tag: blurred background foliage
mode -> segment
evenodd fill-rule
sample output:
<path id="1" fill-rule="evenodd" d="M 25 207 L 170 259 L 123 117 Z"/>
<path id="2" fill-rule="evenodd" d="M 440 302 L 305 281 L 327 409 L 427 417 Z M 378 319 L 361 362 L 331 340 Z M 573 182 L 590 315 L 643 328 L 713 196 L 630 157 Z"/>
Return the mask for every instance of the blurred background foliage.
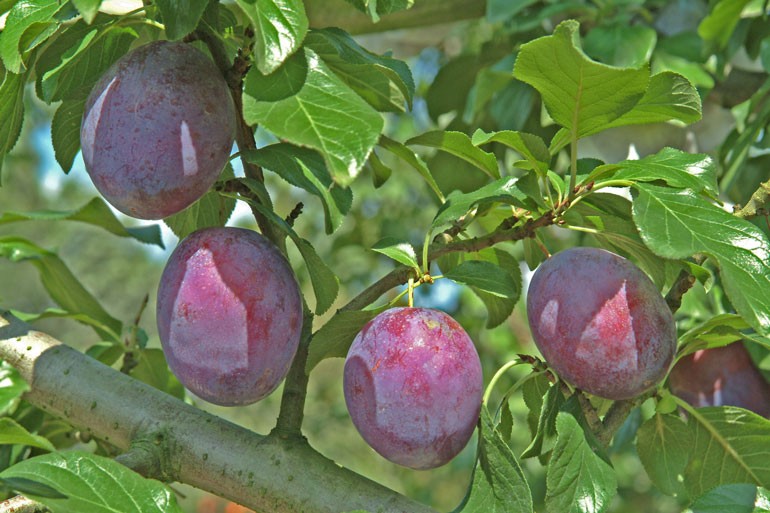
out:
<path id="1" fill-rule="evenodd" d="M 653 72 L 671 70 L 686 76 L 698 89 L 703 102 L 703 119 L 690 126 L 663 124 L 616 128 L 581 141 L 580 156 L 611 162 L 652 153 L 666 146 L 713 155 L 718 164 L 725 205 L 745 202 L 760 182 L 770 178 L 770 138 L 766 129 L 770 119 L 770 21 L 764 1 L 645 0 L 487 0 L 484 17 L 429 26 L 358 35 L 358 42 L 375 53 L 389 52 L 408 63 L 415 78 L 416 94 L 412 111 L 386 115 L 388 137 L 401 141 L 435 127 L 471 133 L 476 130 L 520 130 L 551 138 L 556 131 L 534 90 L 511 75 L 519 45 L 549 32 L 564 18 L 580 20 L 585 53 L 609 65 L 634 67 L 649 64 Z M 353 208 L 338 231 L 325 237 L 320 202 L 268 172 L 267 181 L 279 214 L 286 215 L 301 201 L 305 207 L 295 226 L 298 233 L 309 240 L 342 281 L 337 308 L 392 268 L 392 261 L 368 249 L 382 237 L 398 237 L 420 247 L 437 205 L 433 194 L 414 171 L 384 151 L 379 157 L 394 173 L 380 188 L 370 167 L 355 182 Z M 138 318 L 149 348 L 159 348 L 154 316 L 156 287 L 166 258 L 178 241 L 170 230 L 164 229 L 165 250 L 111 235 L 96 227 L 63 221 L 18 223 L 0 227 L 0 235 L 18 235 L 56 253 L 110 313 L 129 327 Z M 447 466 L 423 473 L 395 466 L 377 455 L 360 438 L 349 420 L 342 393 L 342 359 L 327 359 L 312 372 L 303 431 L 313 446 L 339 463 L 445 512 L 462 500 L 474 460 L 474 442 Z M 66 210 L 78 208 L 97 195 L 79 159 L 66 177 L 55 161 L 50 143 L 51 109 L 28 94 L 29 106 L 21 140 L 6 160 L 0 202 L 3 211 Z M 486 379 L 518 353 L 534 353 L 521 301 L 505 324 L 486 330 L 486 311 L 482 303 L 468 290 L 442 280 L 417 290 L 416 304 L 444 309 L 463 325 L 479 348 Z M 654 490 L 622 429 L 611 450 L 620 483 L 619 492 L 611 512 L 674 512 L 683 509 L 677 501 Z M 38 312 L 54 306 L 32 265 L 0 259 L 0 306 L 24 312 Z M 443 192 L 474 189 L 489 179 L 476 168 L 446 153 L 425 151 L 422 155 Z M 237 409 L 220 408 L 189 397 L 196 405 L 263 434 L 274 426 L 281 389 L 264 401 Z M 677 315 L 682 331 L 725 309 L 717 284 L 709 293 L 698 283 Z M 84 351 L 101 342 L 92 330 L 71 320 L 47 319 L 35 326 Z M 544 233 L 543 242 L 551 252 L 576 244 L 595 244 L 590 235 L 553 228 Z M 223 512 L 227 505 L 188 487 L 176 486 L 188 511 Z M 510 401 L 514 416 L 513 447 L 523 449 L 529 442 L 526 412 L 520 393 Z M 95 443 L 70 432 L 64 423 L 46 421 L 30 409 L 26 422 L 44 424 L 74 443 Z M 523 461 L 537 501 L 542 501 L 545 486 L 542 466 Z M 237 208 L 229 224 L 256 228 L 247 211 Z M 303 290 L 312 295 L 308 278 L 297 255 L 292 255 Z M 515 157 L 501 147 L 494 149 L 507 174 Z M 522 244 L 506 246 L 519 259 L 526 280 L 528 269 Z M 506 374 L 501 391 L 524 374 Z M 765 371 L 770 367 L 765 354 L 754 354 Z M 161 385 L 178 392 L 178 385 L 170 378 Z M 759 217 L 753 221 L 767 232 L 767 218 Z M 641 422 L 641 415 L 631 415 L 629 425 Z M 139 222 L 119 216 L 127 226 Z M 333 310 L 315 321 L 319 327 Z M 566 157 L 559 161 L 563 172 L 568 165 Z"/>

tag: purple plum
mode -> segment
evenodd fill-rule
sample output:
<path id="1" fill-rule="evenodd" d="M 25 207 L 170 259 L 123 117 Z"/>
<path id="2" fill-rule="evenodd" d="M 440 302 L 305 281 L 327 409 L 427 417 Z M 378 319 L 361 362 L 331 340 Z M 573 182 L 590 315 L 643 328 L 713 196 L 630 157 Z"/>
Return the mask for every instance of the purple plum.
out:
<path id="1" fill-rule="evenodd" d="M 417 469 L 431 469 L 447 463 L 465 447 L 473 432 L 479 417 L 483 388 L 482 368 L 476 349 L 464 329 L 446 313 L 434 309 L 404 307 L 386 310 L 368 323 L 356 337 L 348 353 L 344 369 L 344 395 L 352 421 L 366 442 L 386 459 L 400 465 Z"/>
<path id="2" fill-rule="evenodd" d="M 672 361 L 676 348 L 676 331 L 674 319 L 662 296 L 648 276 L 630 261 L 603 249 L 580 247 L 565 250 L 554 255 L 541 264 L 532 277 L 528 292 L 527 309 L 533 339 L 548 364 L 564 380 L 585 391 L 600 397 L 616 400 L 632 398 L 648 390 L 663 379 Z"/>
<path id="3" fill-rule="evenodd" d="M 161 343 L 170 368 L 184 386 L 198 396 L 212 403 L 227 406 L 250 404 L 263 398 L 273 391 L 285 377 L 298 347 L 303 319 L 301 295 L 292 270 L 283 255 L 263 236 L 253 231 L 240 228 L 204 228 L 191 234 L 180 243 L 169 258 L 160 280 L 157 305 L 157 319 Z"/>
<path id="4" fill-rule="evenodd" d="M 679 359 L 669 374 L 669 385 L 672 392 L 695 407 L 716 406 L 734 406 L 746 409 L 770 419 L 770 385 L 753 363 L 747 351 L 740 341 L 721 347 L 700 350 Z"/>
<path id="5" fill-rule="evenodd" d="M 86 168 L 95 186 L 108 202 L 127 215 L 143 219 L 160 219 L 181 211 L 206 193 L 219 176 L 231 153 L 236 125 L 235 107 L 224 78 L 212 61 L 206 55 L 188 44 L 164 41 L 155 41 L 132 50 L 112 65 L 94 86 L 87 100 L 81 126 L 81 147 Z"/>

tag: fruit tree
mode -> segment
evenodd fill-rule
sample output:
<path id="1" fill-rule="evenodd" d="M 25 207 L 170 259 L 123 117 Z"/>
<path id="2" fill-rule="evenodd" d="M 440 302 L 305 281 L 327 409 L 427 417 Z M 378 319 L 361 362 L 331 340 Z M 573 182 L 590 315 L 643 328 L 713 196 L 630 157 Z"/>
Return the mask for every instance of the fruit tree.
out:
<path id="1" fill-rule="evenodd" d="M 524 0 L 0 0 L 0 492 L 0 511 L 167 513 L 183 512 L 452 513 L 759 512 L 770 505 L 770 21 L 767 2 L 744 0 Z"/>

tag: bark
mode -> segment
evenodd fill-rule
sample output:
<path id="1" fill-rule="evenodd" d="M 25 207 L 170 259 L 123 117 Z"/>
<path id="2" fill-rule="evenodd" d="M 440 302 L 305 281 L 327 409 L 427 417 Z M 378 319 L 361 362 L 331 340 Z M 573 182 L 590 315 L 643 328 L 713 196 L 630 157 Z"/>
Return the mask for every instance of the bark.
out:
<path id="1" fill-rule="evenodd" d="M 5 313 L 0 310 L 0 357 L 18 369 L 32 389 L 24 397 L 34 405 L 127 452 L 120 460 L 163 480 L 187 483 L 258 511 L 320 513 L 361 510 L 400 513 L 429 513 L 433 510 L 336 464 L 315 451 L 302 436 L 260 435 L 200 410 L 98 362 Z"/>

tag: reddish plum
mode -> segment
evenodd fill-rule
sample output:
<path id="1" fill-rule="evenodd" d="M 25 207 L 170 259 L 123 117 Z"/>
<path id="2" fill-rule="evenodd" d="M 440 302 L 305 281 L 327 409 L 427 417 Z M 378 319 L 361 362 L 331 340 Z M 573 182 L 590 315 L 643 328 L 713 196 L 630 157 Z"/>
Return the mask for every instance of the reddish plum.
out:
<path id="1" fill-rule="evenodd" d="M 235 108 L 226 83 L 218 69 L 206 55 L 188 44 L 164 41 L 156 41 L 132 50 L 111 66 L 93 88 L 87 100 L 81 127 L 81 146 L 86 169 L 99 192 L 116 208 L 127 215 L 144 219 L 159 219 L 179 212 L 197 200 L 213 185 L 226 163 L 231 152 L 235 130 Z"/>
<path id="2" fill-rule="evenodd" d="M 302 303 L 299 289 L 288 262 L 266 238 L 251 230 L 227 227 L 202 229 L 185 238 L 170 256 L 162 275 L 158 291 L 157 318 L 161 342 L 170 368 L 182 383 L 195 394 L 212 403 L 229 406 L 248 404 L 260 400 L 274 390 L 286 375 L 298 347 L 302 323 Z"/>
<path id="3" fill-rule="evenodd" d="M 735 406 L 750 410 L 770 419 L 770 385 L 755 366 L 742 343 L 736 342 L 722 347 L 700 350 L 681 358 L 674 366 L 669 375 L 669 385 L 672 392 L 695 407 L 716 406 Z"/>
<path id="4" fill-rule="evenodd" d="M 594 395 L 615 400 L 631 398 L 643 393 L 663 379 L 671 363 L 676 347 L 676 331 L 673 317 L 663 298 L 649 277 L 627 259 L 602 249 L 585 247 L 568 249 L 550 257 L 534 273 L 528 290 L 527 309 L 533 338 L 546 361 L 564 380 Z"/>
<path id="5" fill-rule="evenodd" d="M 463 449 L 473 433 L 480 412 L 483 384 L 481 365 L 475 347 L 467 334 L 455 320 L 444 312 L 422 308 L 393 308 L 380 314 L 367 324 L 356 337 L 348 353 L 344 370 L 344 394 L 352 421 L 366 442 L 386 459 L 398 464 L 416 469 L 430 469 L 445 464 Z"/>

